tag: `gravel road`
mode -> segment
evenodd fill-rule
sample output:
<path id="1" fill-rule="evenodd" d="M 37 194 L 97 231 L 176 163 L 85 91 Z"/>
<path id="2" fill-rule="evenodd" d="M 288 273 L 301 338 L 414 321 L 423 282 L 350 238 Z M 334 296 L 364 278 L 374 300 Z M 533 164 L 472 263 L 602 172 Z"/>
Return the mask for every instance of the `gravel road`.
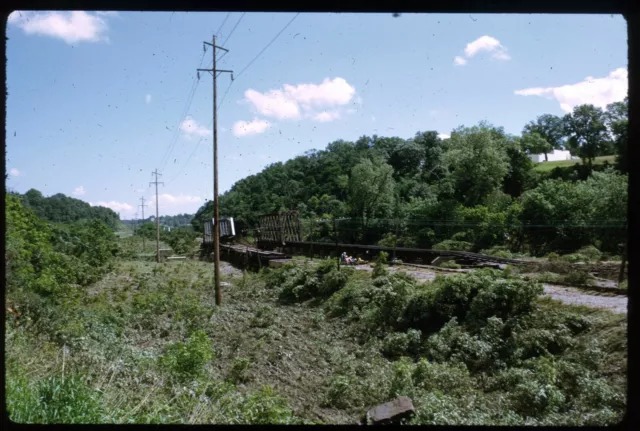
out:
<path id="1" fill-rule="evenodd" d="M 627 296 L 608 296 L 594 295 L 576 288 L 549 284 L 543 284 L 545 294 L 568 304 L 582 305 L 590 307 L 607 309 L 616 313 L 627 314 Z M 410 270 L 406 268 L 389 267 L 390 272 L 402 270 L 422 281 L 429 281 L 434 280 L 436 276 L 436 272 L 427 270 Z M 367 265 L 357 265 L 355 269 L 368 271 L 372 271 L 371 267 Z M 443 275 L 452 275 L 455 273 L 443 273 Z"/>
<path id="2" fill-rule="evenodd" d="M 616 313 L 627 314 L 627 296 L 608 296 L 592 295 L 575 288 L 563 286 L 547 284 L 543 284 L 544 289 L 546 294 L 565 303 L 607 309 Z"/>

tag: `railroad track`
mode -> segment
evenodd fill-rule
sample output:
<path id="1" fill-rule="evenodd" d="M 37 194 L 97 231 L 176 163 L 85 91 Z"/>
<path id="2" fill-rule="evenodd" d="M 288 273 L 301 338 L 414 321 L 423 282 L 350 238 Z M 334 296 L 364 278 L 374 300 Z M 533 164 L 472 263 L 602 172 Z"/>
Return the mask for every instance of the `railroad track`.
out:
<path id="1" fill-rule="evenodd" d="M 497 257 L 478 253 L 458 251 L 448 251 L 427 249 L 396 247 L 395 251 L 399 253 L 407 252 L 421 254 L 431 254 L 441 256 L 457 257 L 474 261 L 489 262 L 521 265 L 528 264 L 528 261 L 518 259 Z M 334 247 L 338 249 L 358 249 L 374 251 L 381 251 L 392 252 L 394 248 L 381 246 L 353 244 L 335 244 L 323 242 L 293 241 L 286 241 L 285 247 L 313 246 L 320 247 Z M 268 245 L 274 245 L 281 246 L 283 245 L 274 243 Z"/>

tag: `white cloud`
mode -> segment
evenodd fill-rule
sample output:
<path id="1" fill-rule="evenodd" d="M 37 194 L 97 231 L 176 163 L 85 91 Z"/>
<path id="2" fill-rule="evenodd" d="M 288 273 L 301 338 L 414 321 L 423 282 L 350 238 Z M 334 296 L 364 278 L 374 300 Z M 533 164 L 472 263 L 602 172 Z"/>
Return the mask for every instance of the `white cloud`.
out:
<path id="1" fill-rule="evenodd" d="M 61 12 L 55 11 L 47 12 L 15 11 L 9 16 L 8 23 L 20 27 L 28 36 L 33 34 L 59 38 L 70 44 L 81 42 L 95 42 L 107 40 L 106 34 L 108 30 L 107 22 L 101 16 L 89 14 L 83 11 Z"/>
<path id="2" fill-rule="evenodd" d="M 465 65 L 467 62 L 467 60 L 460 56 L 456 56 L 454 59 L 454 64 L 457 65 Z"/>
<path id="3" fill-rule="evenodd" d="M 267 130 L 267 129 L 271 127 L 271 123 L 265 120 L 259 120 L 258 118 L 254 118 L 254 120 L 249 122 L 245 121 L 238 121 L 232 125 L 232 130 L 234 135 L 238 137 L 260 134 Z"/>
<path id="4" fill-rule="evenodd" d="M 471 58 L 480 52 L 486 52 L 491 53 L 492 58 L 499 60 L 508 60 L 511 58 L 507 53 L 507 48 L 500 43 L 500 41 L 493 37 L 486 35 L 484 35 L 466 45 L 464 52 L 467 58 Z M 468 60 L 460 56 L 456 56 L 454 59 L 454 65 L 461 66 L 466 64 Z"/>
<path id="5" fill-rule="evenodd" d="M 152 96 L 150 94 L 146 94 L 145 98 L 145 102 L 146 104 L 150 104 L 152 99 Z"/>
<path id="6" fill-rule="evenodd" d="M 324 111 L 319 113 L 312 116 L 313 119 L 319 122 L 329 122 L 339 118 L 340 117 L 340 113 L 339 112 L 334 110 L 335 111 Z"/>
<path id="7" fill-rule="evenodd" d="M 88 203 L 92 206 L 100 206 L 109 208 L 116 212 L 121 212 L 132 213 L 134 208 L 129 204 L 121 202 L 113 201 L 105 202 L 101 201 L 96 203 L 90 202 Z"/>
<path id="8" fill-rule="evenodd" d="M 355 89 L 345 79 L 337 77 L 333 79 L 327 78 L 320 84 L 283 85 L 282 89 L 276 89 L 263 93 L 249 88 L 245 93 L 245 101 L 251 104 L 255 111 L 262 115 L 279 119 L 299 119 L 303 117 L 323 122 L 330 121 L 339 117 L 339 112 L 335 109 L 348 104 L 355 98 Z"/>
<path id="9" fill-rule="evenodd" d="M 15 177 L 22 175 L 22 172 L 20 171 L 16 168 L 12 168 L 11 170 L 10 168 L 9 174 L 10 176 Z"/>
<path id="10" fill-rule="evenodd" d="M 245 91 L 245 99 L 250 102 L 259 113 L 268 117 L 274 117 L 280 119 L 296 119 L 300 118 L 300 110 L 296 101 L 290 99 L 282 90 L 272 90 L 264 94 L 258 92 L 252 89 Z"/>
<path id="11" fill-rule="evenodd" d="M 609 104 L 614 102 L 623 100 L 628 95 L 628 72 L 626 68 L 619 68 L 609 73 L 607 77 L 599 78 L 587 77 L 583 81 L 573 84 L 565 85 L 557 87 L 533 87 L 515 91 L 515 95 L 528 96 L 541 96 L 551 99 L 555 99 L 559 102 L 561 109 L 567 112 L 572 112 L 574 107 L 583 104 L 592 104 L 599 107 L 604 108 Z"/>
<path id="12" fill-rule="evenodd" d="M 75 196 L 81 196 L 85 194 L 86 192 L 86 191 L 83 186 L 79 186 L 74 189 L 72 193 Z"/>
<path id="13" fill-rule="evenodd" d="M 116 11 L 96 11 L 96 14 L 102 16 L 111 16 L 115 17 L 119 16 L 118 12 Z"/>
<path id="14" fill-rule="evenodd" d="M 450 138 L 450 135 L 448 134 L 441 133 L 437 136 L 441 139 L 446 139 Z"/>
<path id="15" fill-rule="evenodd" d="M 180 124 L 179 128 L 184 132 L 187 137 L 196 136 L 208 136 L 212 135 L 212 130 L 207 128 L 208 127 L 198 124 L 192 117 L 188 117 Z"/>

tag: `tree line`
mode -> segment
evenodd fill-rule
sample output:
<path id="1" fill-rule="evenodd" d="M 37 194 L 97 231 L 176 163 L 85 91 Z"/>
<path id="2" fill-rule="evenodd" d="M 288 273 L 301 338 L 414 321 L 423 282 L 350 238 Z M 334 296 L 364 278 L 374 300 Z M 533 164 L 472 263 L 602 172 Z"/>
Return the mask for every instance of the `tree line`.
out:
<path id="1" fill-rule="evenodd" d="M 109 208 L 98 206 L 92 206 L 88 203 L 79 199 L 72 198 L 60 193 L 47 197 L 43 196 L 41 192 L 35 189 L 31 189 L 23 195 L 18 195 L 23 205 L 33 211 L 36 215 L 44 220 L 54 223 L 70 223 L 79 221 L 85 219 L 96 219 L 103 222 L 112 229 L 117 229 L 120 223 L 120 219 L 119 214 Z"/>
<path id="2" fill-rule="evenodd" d="M 296 208 L 303 219 L 349 218 L 351 240 L 366 244 L 376 244 L 390 233 L 398 237 L 399 245 L 429 247 L 447 240 L 464 242 L 467 248 L 477 250 L 495 246 L 506 246 L 515 251 L 525 251 L 535 254 L 552 251 L 571 251 L 586 245 L 595 245 L 615 253 L 625 236 L 627 191 L 626 138 L 628 100 L 608 105 L 606 110 L 590 105 L 577 106 L 572 113 L 562 117 L 543 115 L 525 125 L 520 136 L 509 135 L 501 128 L 484 122 L 472 127 L 461 126 L 453 131 L 449 139 L 441 139 L 435 131 L 419 132 L 409 139 L 395 137 L 363 136 L 354 142 L 339 140 L 331 143 L 322 151 L 313 150 L 286 162 L 270 164 L 261 172 L 238 181 L 229 191 L 220 196 L 220 214 L 235 217 L 237 231 L 256 228 L 259 214 Z M 545 172 L 536 170 L 528 155 L 549 152 L 556 148 L 565 148 L 582 159 L 581 164 Z M 194 230 L 201 231 L 203 221 L 211 216 L 212 203 L 208 202 L 198 210 L 192 222 Z M 615 166 L 601 166 L 593 163 L 596 156 L 616 154 Z M 330 226 L 316 229 L 316 237 L 331 238 Z M 404 225 L 390 224 L 389 219 L 404 221 Z"/>

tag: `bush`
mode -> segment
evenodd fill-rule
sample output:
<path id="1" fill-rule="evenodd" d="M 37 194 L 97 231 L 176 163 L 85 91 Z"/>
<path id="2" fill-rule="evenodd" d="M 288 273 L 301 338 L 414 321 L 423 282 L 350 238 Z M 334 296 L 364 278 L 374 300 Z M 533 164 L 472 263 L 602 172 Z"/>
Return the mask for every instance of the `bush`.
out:
<path id="1" fill-rule="evenodd" d="M 444 268 L 453 269 L 457 269 L 461 268 L 461 265 L 456 263 L 455 261 L 445 261 L 439 265 L 439 267 Z"/>
<path id="2" fill-rule="evenodd" d="M 456 363 L 451 364 L 447 363 L 437 363 L 431 362 L 422 358 L 415 368 L 412 377 L 413 383 L 416 387 L 428 392 L 438 391 L 449 394 L 458 395 L 462 395 L 469 392 L 473 389 L 474 382 L 467 368 L 464 364 Z"/>
<path id="3" fill-rule="evenodd" d="M 414 329 L 409 329 L 406 333 L 398 332 L 393 332 L 388 334 L 383 341 L 381 350 L 384 355 L 391 358 L 398 358 L 407 354 L 414 354 L 418 353 L 420 346 L 421 332 Z"/>
<path id="4" fill-rule="evenodd" d="M 174 374 L 182 379 L 198 377 L 203 371 L 204 367 L 214 356 L 212 343 L 208 336 L 202 331 L 196 331 L 191 335 L 186 343 L 179 342 L 171 345 L 167 348 L 166 352 L 161 358 L 161 364 L 167 368 Z"/>
<path id="5" fill-rule="evenodd" d="M 445 240 L 432 246 L 432 250 L 445 251 L 471 251 L 473 246 L 470 242 L 462 241 L 449 240 Z"/>
<path id="6" fill-rule="evenodd" d="M 248 358 L 238 358 L 234 360 L 231 370 L 229 374 L 230 380 L 234 383 L 243 383 L 249 381 L 249 375 L 248 371 L 252 361 Z"/>
<path id="7" fill-rule="evenodd" d="M 388 273 L 387 267 L 388 259 L 388 253 L 381 251 L 377 257 L 374 266 L 372 273 L 372 277 L 375 278 L 386 276 Z"/>
<path id="8" fill-rule="evenodd" d="M 566 262 L 569 263 L 585 262 L 589 262 L 589 258 L 587 256 L 577 253 L 572 253 L 574 254 L 569 254 L 561 256 L 561 259 Z"/>
<path id="9" fill-rule="evenodd" d="M 581 248 L 577 252 L 577 254 L 584 256 L 586 256 L 589 260 L 593 261 L 597 261 L 601 259 L 602 257 L 602 253 L 594 246 L 589 246 Z"/>
<path id="10" fill-rule="evenodd" d="M 565 399 L 564 395 L 558 388 L 551 384 L 546 384 L 533 380 L 529 380 L 515 386 L 510 396 L 513 409 L 524 416 L 539 417 L 544 414 L 557 413 L 564 403 Z"/>
<path id="11" fill-rule="evenodd" d="M 558 253 L 554 252 L 551 252 L 547 254 L 546 257 L 548 261 L 556 261 L 561 258 L 560 257 Z"/>
<path id="12" fill-rule="evenodd" d="M 590 274 L 584 271 L 572 271 L 564 276 L 564 282 L 573 285 L 589 285 L 591 278 Z"/>
<path id="13" fill-rule="evenodd" d="M 34 387 L 30 386 L 25 379 L 7 379 L 7 410 L 10 420 L 19 423 L 34 423 L 51 424 L 55 423 L 74 424 L 89 424 L 101 422 L 103 411 L 100 405 L 99 395 L 85 384 L 82 377 L 76 376 L 69 376 L 65 378 L 55 375 L 40 382 Z"/>
<path id="14" fill-rule="evenodd" d="M 516 279 L 497 279 L 487 283 L 474 298 L 469 306 L 469 311 L 470 317 L 479 321 L 483 321 L 492 316 L 506 320 L 510 317 L 530 312 L 533 308 L 537 297 L 543 293 L 543 288 L 539 283 L 532 281 L 527 281 Z"/>

